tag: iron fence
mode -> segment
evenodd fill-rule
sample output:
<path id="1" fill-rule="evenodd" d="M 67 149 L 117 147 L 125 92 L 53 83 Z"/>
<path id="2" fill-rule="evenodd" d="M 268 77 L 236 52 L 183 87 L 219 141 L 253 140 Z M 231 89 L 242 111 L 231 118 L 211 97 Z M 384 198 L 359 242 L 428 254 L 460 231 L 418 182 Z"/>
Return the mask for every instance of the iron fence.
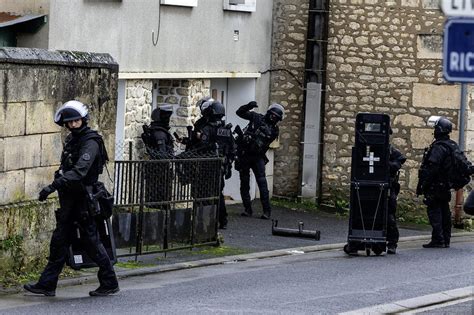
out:
<path id="1" fill-rule="evenodd" d="M 119 257 L 138 255 L 190 248 L 205 245 L 216 245 L 218 241 L 217 235 L 219 198 L 222 173 L 222 167 L 223 159 L 215 155 L 205 154 L 194 152 L 184 152 L 175 156 L 162 156 L 157 159 L 141 160 L 116 160 L 114 167 L 114 192 L 115 204 L 112 222 L 117 253 Z"/>

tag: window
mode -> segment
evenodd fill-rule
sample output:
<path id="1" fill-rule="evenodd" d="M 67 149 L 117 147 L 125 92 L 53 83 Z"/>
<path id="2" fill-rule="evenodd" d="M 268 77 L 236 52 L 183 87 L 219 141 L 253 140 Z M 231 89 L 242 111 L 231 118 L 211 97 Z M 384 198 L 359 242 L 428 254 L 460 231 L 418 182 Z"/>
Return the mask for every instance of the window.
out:
<path id="1" fill-rule="evenodd" d="M 159 2 L 163 5 L 172 5 L 179 6 L 196 7 L 198 4 L 198 0 L 161 0 L 161 2 Z"/>
<path id="2" fill-rule="evenodd" d="M 255 12 L 256 10 L 256 0 L 223 0 L 223 9 L 225 10 L 236 11 L 251 12 Z"/>

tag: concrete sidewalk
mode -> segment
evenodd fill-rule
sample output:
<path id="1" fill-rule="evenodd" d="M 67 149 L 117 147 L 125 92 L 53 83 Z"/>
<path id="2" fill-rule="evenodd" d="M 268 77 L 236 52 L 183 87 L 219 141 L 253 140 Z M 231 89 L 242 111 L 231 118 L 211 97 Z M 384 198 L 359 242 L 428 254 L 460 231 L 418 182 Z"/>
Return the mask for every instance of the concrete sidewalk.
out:
<path id="1" fill-rule="evenodd" d="M 228 205 L 228 229 L 219 231 L 224 237 L 223 250 L 203 248 L 139 256 L 138 259 L 139 263 L 132 268 L 126 268 L 116 264 L 116 270 L 119 277 L 125 277 L 190 268 L 220 264 L 233 261 L 267 258 L 291 254 L 295 251 L 308 252 L 327 250 L 341 249 L 347 240 L 348 226 L 348 218 L 321 211 L 306 211 L 302 209 L 291 209 L 273 206 L 272 219 L 278 220 L 278 226 L 297 229 L 299 221 L 304 222 L 304 230 L 321 230 L 321 237 L 319 241 L 312 239 L 292 237 L 272 236 L 272 221 L 259 219 L 261 212 L 259 203 L 255 202 L 254 211 L 254 217 L 250 218 L 239 216 L 242 209 L 241 204 Z M 406 240 L 424 238 L 428 239 L 432 229 L 428 226 L 415 226 L 411 227 L 403 226 L 400 230 L 400 236 Z M 95 282 L 97 269 L 93 268 L 81 270 L 77 277 L 60 280 L 59 286 L 77 285 L 86 282 Z M 126 262 L 135 258 L 128 257 L 119 259 L 120 262 Z M 16 291 L 10 289 L 9 292 Z"/>

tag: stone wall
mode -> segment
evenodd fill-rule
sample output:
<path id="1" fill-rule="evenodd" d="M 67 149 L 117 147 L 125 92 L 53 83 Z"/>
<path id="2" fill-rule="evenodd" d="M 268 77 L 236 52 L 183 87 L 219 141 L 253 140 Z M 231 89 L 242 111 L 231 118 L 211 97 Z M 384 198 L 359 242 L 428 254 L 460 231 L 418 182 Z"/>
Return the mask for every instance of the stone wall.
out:
<path id="1" fill-rule="evenodd" d="M 170 104 L 174 106 L 174 113 L 171 118 L 171 133 L 176 132 L 181 136 L 187 136 L 186 126 L 192 125 L 200 116 L 200 112 L 196 105 L 197 101 L 206 96 L 210 95 L 210 79 L 182 79 L 180 80 L 127 80 L 126 85 L 125 138 L 125 144 L 118 144 L 124 146 L 124 158 L 128 159 L 128 151 L 126 145 L 130 140 L 134 142 L 132 154 L 134 158 L 140 159 L 144 157 L 144 145 L 141 139 L 142 129 L 143 124 L 149 124 L 151 120 L 153 97 L 155 97 L 155 104 L 158 106 L 165 104 Z M 155 95 L 153 95 L 153 87 L 155 84 Z"/>
<path id="2" fill-rule="evenodd" d="M 76 99 L 88 105 L 91 119 L 89 125 L 103 134 L 109 153 L 114 151 L 118 66 L 109 55 L 72 52 L 54 52 L 37 49 L 15 48 L 0 48 L 0 220 L 0 262 L 9 255 L 5 251 L 5 244 L 10 244 L 10 239 L 22 239 L 22 251 L 35 254 L 37 248 L 43 248 L 54 225 L 53 211 L 57 206 L 53 198 L 49 203 L 41 204 L 27 201 L 36 199 L 41 188 L 52 182 L 54 173 L 58 166 L 63 141 L 67 133 L 64 128 L 59 128 L 53 121 L 54 112 L 66 101 Z M 35 210 L 44 211 L 42 216 L 35 214 Z M 32 232 L 41 231 L 41 235 Z M 34 231 L 28 227 L 35 227 Z"/>
<path id="3" fill-rule="evenodd" d="M 285 119 L 280 125 L 280 143 L 274 154 L 275 159 L 274 168 L 273 187 L 275 195 L 294 196 L 298 195 L 300 190 L 300 157 L 302 153 L 300 144 L 303 125 L 303 100 L 304 94 L 301 84 L 304 80 L 306 45 L 306 36 L 307 30 L 309 1 L 301 0 L 276 0 L 274 4 L 273 37 L 272 44 L 272 69 L 285 69 L 285 71 L 273 71 L 271 77 L 271 91 L 270 98 L 271 102 L 279 103 L 285 107 Z"/>
<path id="4" fill-rule="evenodd" d="M 151 119 L 152 105 L 152 94 L 153 82 L 150 80 L 126 80 L 125 115 L 125 122 L 124 143 L 117 143 L 117 150 L 123 151 L 125 160 L 130 159 L 129 152 L 127 144 L 131 141 L 134 142 L 132 154 L 132 159 L 140 159 L 143 157 L 144 149 L 144 145 L 140 138 L 143 131 L 142 126 L 149 123 Z"/>
<path id="5" fill-rule="evenodd" d="M 330 3 L 326 101 L 324 125 L 323 190 L 326 197 L 333 188 L 343 188 L 347 194 L 350 177 L 351 150 L 354 140 L 354 129 L 355 115 L 359 112 L 374 112 L 390 114 L 393 132 L 393 142 L 408 158 L 401 173 L 402 192 L 412 191 L 416 188 L 417 178 L 417 170 L 423 154 L 423 148 L 429 145 L 432 139 L 432 130 L 426 126 L 427 118 L 432 115 L 444 115 L 453 121 L 456 129 L 458 125 L 458 109 L 460 105 L 460 86 L 447 84 L 442 77 L 442 62 L 441 58 L 443 25 L 445 18 L 439 8 L 439 1 L 431 0 L 332 0 Z M 453 134 L 453 138 L 457 140 L 457 130 Z M 470 130 L 474 125 L 470 119 Z M 474 104 L 470 101 L 471 109 Z"/>

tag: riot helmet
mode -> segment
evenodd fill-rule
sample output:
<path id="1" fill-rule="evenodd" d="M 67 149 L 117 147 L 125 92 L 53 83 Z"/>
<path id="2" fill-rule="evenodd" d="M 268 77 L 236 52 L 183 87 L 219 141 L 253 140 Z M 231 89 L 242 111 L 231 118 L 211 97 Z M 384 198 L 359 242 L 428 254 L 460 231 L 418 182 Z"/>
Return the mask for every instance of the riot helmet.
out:
<path id="1" fill-rule="evenodd" d="M 204 101 L 200 104 L 200 107 L 201 115 L 208 118 L 212 115 L 212 104 L 214 101 L 214 99 L 210 98 L 208 100 Z"/>
<path id="2" fill-rule="evenodd" d="M 204 97 L 197 102 L 196 106 L 199 107 L 200 110 L 202 110 L 202 105 L 207 102 L 209 101 L 213 101 L 215 100 L 211 97 L 209 96 L 205 96 L 207 97 Z"/>
<path id="3" fill-rule="evenodd" d="M 217 101 L 213 101 L 211 105 L 211 114 L 214 118 L 219 120 L 223 118 L 225 115 L 225 109 L 224 105 L 221 102 Z"/>
<path id="4" fill-rule="evenodd" d="M 428 126 L 433 127 L 434 129 L 434 134 L 435 138 L 437 138 L 450 134 L 452 131 L 452 124 L 446 117 L 440 116 L 430 116 L 428 120 Z"/>
<path id="5" fill-rule="evenodd" d="M 56 112 L 54 118 L 54 122 L 60 126 L 64 126 L 66 122 L 82 119 L 84 125 L 86 125 L 89 118 L 88 111 L 86 107 L 83 103 L 75 100 L 71 100 L 63 104 Z"/>
<path id="6" fill-rule="evenodd" d="M 156 122 L 160 122 L 162 123 L 169 124 L 170 118 L 172 116 L 173 112 L 173 106 L 169 104 L 165 104 L 158 107 L 153 110 L 151 115 L 151 119 Z"/>
<path id="7" fill-rule="evenodd" d="M 284 113 L 284 108 L 282 105 L 275 103 L 268 108 L 266 115 L 265 115 L 268 120 L 275 124 L 283 119 Z"/>

